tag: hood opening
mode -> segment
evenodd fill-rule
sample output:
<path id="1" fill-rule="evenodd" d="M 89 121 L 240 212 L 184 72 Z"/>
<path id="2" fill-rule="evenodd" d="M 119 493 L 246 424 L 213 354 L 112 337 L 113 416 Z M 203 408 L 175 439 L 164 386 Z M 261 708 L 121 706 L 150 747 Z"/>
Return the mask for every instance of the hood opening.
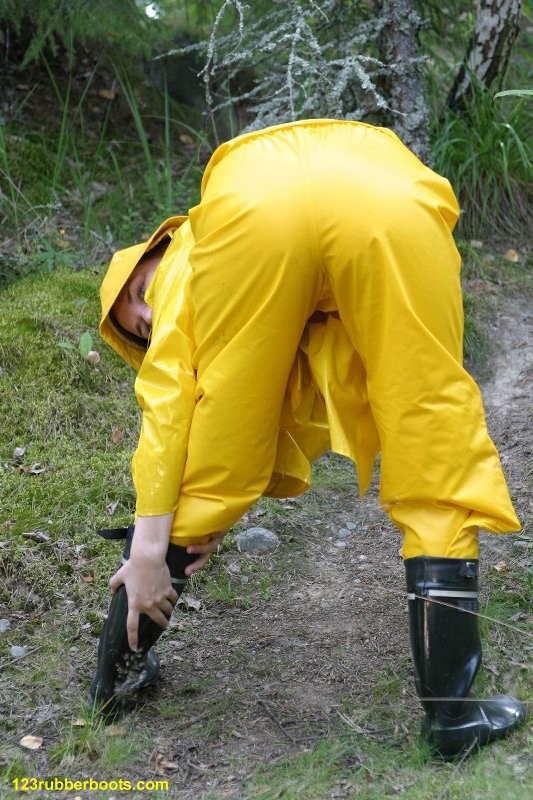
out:
<path id="1" fill-rule="evenodd" d="M 116 318 L 113 308 L 109 312 L 108 319 L 109 324 L 115 329 L 115 333 L 127 343 L 139 348 L 143 350 L 147 350 L 149 345 L 149 340 L 131 333 L 122 327 Z"/>
<path id="2" fill-rule="evenodd" d="M 113 312 L 112 308 L 121 290 L 127 282 L 140 259 L 149 251 L 158 246 L 162 240 L 172 238 L 176 230 L 188 219 L 184 216 L 176 216 L 165 220 L 148 240 L 116 252 L 113 257 L 100 287 L 101 309 L 101 316 L 99 330 L 102 337 L 122 358 L 136 370 L 139 370 L 149 345 L 149 341 L 128 332 L 121 326 Z"/>

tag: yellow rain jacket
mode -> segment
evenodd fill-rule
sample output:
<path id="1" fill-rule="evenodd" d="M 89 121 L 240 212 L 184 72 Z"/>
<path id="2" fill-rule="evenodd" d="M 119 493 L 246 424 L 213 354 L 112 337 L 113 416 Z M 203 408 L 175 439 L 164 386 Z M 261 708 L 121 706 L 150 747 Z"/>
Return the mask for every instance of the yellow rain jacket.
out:
<path id="1" fill-rule="evenodd" d="M 495 447 L 488 436 L 479 389 L 462 367 L 463 324 L 458 255 L 451 234 L 459 210 L 449 184 L 418 161 L 390 131 L 359 123 L 314 120 L 282 125 L 241 136 L 217 148 L 205 171 L 201 202 L 186 216 L 167 219 L 148 241 L 115 254 L 101 288 L 103 337 L 138 373 L 135 389 L 144 416 L 132 468 L 139 516 L 175 513 L 171 541 L 183 546 L 231 526 L 259 496 L 294 496 L 308 489 L 311 479 L 310 462 L 329 449 L 349 457 L 357 466 L 361 495 L 369 487 L 376 455 L 381 451 L 381 503 L 405 536 L 403 555 L 477 556 L 477 525 L 499 533 L 519 529 Z M 166 236 L 170 242 L 144 298 L 153 310 L 152 338 L 147 352 L 122 338 L 109 316 L 112 306 L 140 257 Z"/>

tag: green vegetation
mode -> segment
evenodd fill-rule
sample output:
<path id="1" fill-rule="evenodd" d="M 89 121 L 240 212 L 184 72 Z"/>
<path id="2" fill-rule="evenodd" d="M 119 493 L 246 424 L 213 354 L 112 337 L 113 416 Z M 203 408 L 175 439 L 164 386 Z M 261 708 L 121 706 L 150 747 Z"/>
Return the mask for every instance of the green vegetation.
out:
<path id="1" fill-rule="evenodd" d="M 427 765 L 426 755 L 415 739 L 410 741 L 403 735 L 390 736 L 388 741 L 375 742 L 375 736 L 348 732 L 330 741 L 322 742 L 295 759 L 283 761 L 264 769 L 250 781 L 245 800 L 275 800 L 280 797 L 289 800 L 322 800 L 327 797 L 355 797 L 367 800 L 398 796 L 411 800 L 426 800 L 431 797 L 453 800 L 497 800 L 503 796 L 512 800 L 529 800 L 532 785 L 527 777 L 528 763 L 527 742 L 519 752 L 515 749 L 511 755 L 504 746 L 494 748 L 490 756 L 459 766 L 455 764 Z"/>
<path id="2" fill-rule="evenodd" d="M 461 201 L 462 215 L 460 229 L 481 237 L 494 233 L 496 220 L 500 236 L 520 236 L 527 228 L 533 196 L 531 177 L 533 173 L 533 146 L 530 101 L 524 98 L 505 108 L 494 104 L 493 98 L 486 91 L 478 90 L 467 112 L 463 116 L 447 111 L 443 118 L 434 118 L 434 158 L 437 171 L 449 177 Z"/>
<path id="3" fill-rule="evenodd" d="M 213 145 L 206 132 L 203 76 L 196 76 L 204 64 L 198 52 L 150 61 L 180 45 L 206 42 L 222 1 L 176 3 L 170 0 L 154 4 L 155 16 L 145 14 L 146 2 L 95 2 L 37 0 L 27 12 L 10 0 L 0 3 L 0 19 L 5 27 L 0 34 L 7 60 L 2 114 L 0 118 L 0 218 L 2 225 L 0 280 L 28 272 L 42 264 L 87 264 L 107 260 L 111 251 L 146 234 L 166 215 L 184 212 L 197 201 L 202 167 Z M 523 238 L 532 197 L 531 178 L 533 159 L 530 97 L 513 94 L 531 83 L 531 33 L 525 24 L 519 37 L 503 91 L 494 101 L 493 93 L 480 87 L 463 115 L 446 111 L 446 93 L 463 55 L 473 16 L 460 13 L 462 5 L 454 2 L 446 10 L 431 2 L 425 12 L 430 20 L 423 33 L 423 53 L 427 53 L 427 92 L 435 167 L 450 178 L 463 208 L 459 235 L 481 238 L 487 234 Z M 210 88 L 215 102 L 229 105 L 252 89 L 254 75 L 268 76 L 271 55 L 255 62 L 252 50 L 239 56 L 240 71 L 230 81 L 222 72 L 219 83 Z M 246 23 L 267 26 L 276 5 L 266 0 L 247 12 Z M 237 109 L 223 111 L 226 137 L 239 131 L 237 120 L 250 121 L 242 100 Z M 375 35 L 366 3 L 360 11 L 370 32 L 366 41 L 359 35 L 357 47 L 375 58 Z M 216 28 L 222 36 L 235 29 L 235 3 L 229 3 Z M 330 35 L 321 14 L 309 22 L 321 42 Z M 342 21 L 339 16 L 339 42 L 320 56 L 325 59 L 342 56 Z M 189 101 L 176 99 L 176 90 L 183 82 L 191 93 Z M 60 248 L 56 247 L 57 231 L 64 231 Z M 375 122 L 392 122 L 375 114 Z M 276 36 L 272 34 L 270 49 L 275 48 Z"/>
<path id="4" fill-rule="evenodd" d="M 174 213 L 184 213 L 198 198 L 200 171 L 196 151 L 203 139 L 186 120 L 183 110 L 165 94 L 152 90 L 150 115 L 141 114 L 142 100 L 135 95 L 126 72 L 117 65 L 105 69 L 97 63 L 87 71 L 82 63 L 66 73 L 54 74 L 51 65 L 43 58 L 47 71 L 42 77 L 57 107 L 42 107 L 40 95 L 33 89 L 14 107 L 9 122 L 0 127 L 0 196 L 3 200 L 4 242 L 7 258 L 0 274 L 0 280 L 26 273 L 40 266 L 72 265 L 83 266 L 99 260 L 106 261 L 117 246 L 130 243 L 147 234 L 164 218 Z"/>
<path id="5" fill-rule="evenodd" d="M 530 99 L 520 89 L 531 85 L 533 64 L 531 26 L 531 3 L 524 2 L 522 29 L 515 43 L 507 72 L 500 77 L 493 91 L 474 81 L 473 95 L 461 114 L 447 108 L 446 96 L 466 47 L 473 23 L 473 8 L 465 12 L 464 4 L 453 3 L 437 8 L 431 4 L 429 14 L 431 23 L 422 33 L 423 49 L 429 57 L 426 70 L 427 94 L 430 111 L 430 129 L 435 170 L 449 178 L 459 199 L 462 213 L 458 228 L 460 236 L 480 239 L 487 237 L 503 241 L 510 237 L 520 240 L 527 236 L 529 209 L 533 200 L 533 131 Z"/>

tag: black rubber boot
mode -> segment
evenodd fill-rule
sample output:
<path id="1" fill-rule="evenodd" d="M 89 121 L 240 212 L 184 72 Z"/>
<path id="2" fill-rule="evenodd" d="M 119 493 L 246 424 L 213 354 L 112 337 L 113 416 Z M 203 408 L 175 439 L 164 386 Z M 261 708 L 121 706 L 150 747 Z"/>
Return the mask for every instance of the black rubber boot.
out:
<path id="1" fill-rule="evenodd" d="M 114 719 L 131 706 L 133 697 L 138 690 L 154 683 L 159 671 L 159 659 L 152 647 L 164 631 L 146 615 L 142 614 L 139 621 L 139 646 L 136 652 L 129 648 L 126 625 L 128 610 L 128 601 L 125 587 L 121 586 L 113 596 L 106 621 L 100 637 L 96 673 L 89 692 L 89 702 L 92 708 L 100 713 L 108 720 Z M 184 574 L 185 567 L 195 561 L 198 556 L 188 554 L 185 548 L 169 543 L 166 559 L 173 586 L 179 597 L 184 590 L 187 580 Z M 134 529 L 133 525 L 126 529 L 116 529 L 98 532 L 106 539 L 126 538 L 127 542 L 123 555 L 123 563 L 129 558 Z"/>
<path id="2" fill-rule="evenodd" d="M 436 755 L 447 761 L 507 735 L 519 725 L 525 717 L 524 705 L 514 698 L 506 695 L 497 695 L 487 700 L 469 699 L 468 694 L 481 662 L 481 645 L 478 626 L 478 562 L 471 560 L 425 557 L 418 557 L 405 560 L 410 620 L 411 642 L 415 671 L 415 685 L 425 711 L 422 733 Z"/>

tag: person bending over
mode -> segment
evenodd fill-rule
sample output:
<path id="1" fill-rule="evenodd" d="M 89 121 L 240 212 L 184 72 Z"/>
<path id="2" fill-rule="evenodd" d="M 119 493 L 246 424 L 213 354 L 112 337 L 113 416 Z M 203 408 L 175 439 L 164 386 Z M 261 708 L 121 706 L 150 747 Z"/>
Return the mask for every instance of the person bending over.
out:
<path id="1" fill-rule="evenodd" d="M 507 734 L 525 718 L 523 704 L 503 694 L 487 700 L 468 698 L 482 656 L 478 625 L 478 527 L 501 533 L 519 530 L 496 449 L 488 435 L 479 389 L 462 365 L 463 318 L 459 258 L 452 236 L 459 209 L 448 182 L 423 165 L 391 131 L 356 122 L 313 120 L 280 125 L 237 137 L 217 148 L 204 173 L 201 200 L 186 217 L 171 217 L 145 242 L 116 253 L 101 287 L 101 336 L 138 372 L 135 388 L 143 419 L 132 467 L 136 496 L 136 524 L 130 528 L 123 564 L 110 581 L 114 596 L 100 643 L 97 672 L 91 688 L 92 703 L 116 710 L 132 690 L 152 681 L 158 666 L 152 646 L 163 630 L 188 576 L 203 566 L 226 532 L 260 496 L 293 497 L 309 488 L 312 461 L 329 449 L 348 457 L 356 464 L 361 495 L 369 488 L 376 455 L 381 452 L 380 503 L 402 534 L 416 687 L 425 711 L 423 733 L 437 754 L 447 759 Z"/>

